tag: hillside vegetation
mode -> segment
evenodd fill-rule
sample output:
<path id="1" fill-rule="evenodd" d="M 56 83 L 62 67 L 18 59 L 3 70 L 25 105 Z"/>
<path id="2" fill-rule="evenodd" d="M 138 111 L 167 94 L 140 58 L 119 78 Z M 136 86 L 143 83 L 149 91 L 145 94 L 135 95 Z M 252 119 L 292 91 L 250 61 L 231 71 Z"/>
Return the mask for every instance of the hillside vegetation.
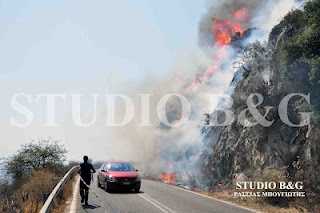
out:
<path id="1" fill-rule="evenodd" d="M 247 107 L 246 102 L 248 96 L 253 93 L 263 94 L 264 100 L 262 107 L 258 107 L 260 114 L 264 114 L 264 106 L 274 106 L 267 116 L 267 120 L 275 120 L 269 128 L 258 125 L 246 128 L 237 121 L 231 125 L 223 128 L 217 141 L 213 145 L 211 134 L 219 127 L 213 127 L 205 137 L 205 143 L 209 144 L 202 154 L 199 162 L 204 164 L 203 171 L 204 175 L 203 179 L 209 190 L 213 186 L 220 184 L 232 189 L 236 181 L 250 181 L 259 180 L 263 177 L 267 177 L 268 181 L 272 181 L 273 173 L 280 175 L 282 180 L 291 181 L 303 181 L 307 197 L 303 198 L 290 199 L 282 198 L 265 200 L 270 204 L 282 207 L 288 207 L 292 206 L 313 212 L 319 211 L 320 177 L 320 128 L 319 124 L 320 100 L 320 0 L 313 0 L 306 3 L 303 9 L 289 12 L 278 25 L 273 28 L 267 45 L 256 43 L 248 50 L 255 51 L 253 55 L 257 56 L 249 66 L 243 78 L 237 85 L 233 95 L 234 104 L 232 110 L 236 116 Z M 302 120 L 299 112 L 312 112 L 310 124 L 302 127 L 290 127 L 279 118 L 278 107 L 281 100 L 290 93 L 302 93 L 306 95 L 310 93 L 312 103 L 308 104 L 304 98 L 297 96 L 289 102 L 288 110 L 290 122 L 297 124 Z M 257 202 L 265 202 L 258 199 Z M 249 119 L 253 119 L 249 114 Z"/>
<path id="2" fill-rule="evenodd" d="M 56 141 L 48 140 L 40 140 L 36 143 L 28 143 L 22 146 L 15 154 L 4 161 L 6 179 L 1 181 L 0 186 L 0 212 L 7 213 L 15 212 L 16 213 L 34 213 L 39 212 L 45 199 L 45 195 L 49 195 L 56 185 L 61 179 L 65 173 L 69 170 L 70 166 L 64 166 L 66 149 Z M 62 204 L 72 192 L 72 181 L 69 181 L 63 188 L 55 201 L 52 212 L 63 212 L 64 210 Z"/>

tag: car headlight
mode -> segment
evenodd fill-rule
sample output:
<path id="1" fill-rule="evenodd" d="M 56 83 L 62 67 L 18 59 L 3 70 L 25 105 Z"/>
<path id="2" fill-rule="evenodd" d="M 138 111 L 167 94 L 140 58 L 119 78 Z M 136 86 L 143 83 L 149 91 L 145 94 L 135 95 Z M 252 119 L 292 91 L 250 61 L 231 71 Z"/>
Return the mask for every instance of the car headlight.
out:
<path id="1" fill-rule="evenodd" d="M 109 176 L 108 179 L 110 182 L 116 182 L 119 181 L 115 178 L 111 176 Z"/>
<path id="2" fill-rule="evenodd" d="M 141 179 L 138 175 L 137 178 L 135 180 L 136 182 L 140 182 L 141 180 Z"/>

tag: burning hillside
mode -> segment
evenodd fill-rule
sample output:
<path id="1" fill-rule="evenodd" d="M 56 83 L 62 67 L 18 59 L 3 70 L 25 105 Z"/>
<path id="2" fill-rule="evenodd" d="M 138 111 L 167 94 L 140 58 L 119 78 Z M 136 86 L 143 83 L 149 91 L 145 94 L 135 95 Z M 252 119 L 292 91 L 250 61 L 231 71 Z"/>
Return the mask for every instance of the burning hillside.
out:
<path id="1" fill-rule="evenodd" d="M 303 206 L 311 212 L 319 212 L 319 176 L 320 172 L 319 159 L 319 146 L 317 146 L 320 137 L 319 132 L 320 115 L 318 109 L 320 88 L 319 81 L 315 83 L 314 78 L 319 80 L 319 76 L 313 76 L 313 69 L 319 71 L 319 66 L 314 63 L 319 61 L 319 42 L 315 42 L 319 37 L 319 26 L 314 21 L 319 24 L 320 1 L 310 1 L 304 5 L 304 9 L 299 9 L 289 12 L 280 23 L 275 26 L 269 35 L 268 44 L 254 43 L 249 53 L 254 56 L 253 61 L 248 67 L 248 72 L 238 84 L 232 95 L 235 104 L 229 109 L 236 114 L 246 107 L 246 97 L 253 93 L 265 94 L 263 106 L 274 106 L 272 111 L 268 116 L 268 120 L 274 121 L 269 127 L 265 128 L 261 126 L 244 127 L 237 123 L 229 127 L 219 128 L 219 137 L 213 138 L 211 132 L 217 132 L 218 127 L 211 127 L 206 133 L 205 139 L 208 144 L 199 160 L 205 164 L 201 173 L 205 174 L 202 181 L 206 181 L 208 186 L 215 185 L 221 181 L 225 185 L 232 189 L 234 183 L 243 180 L 257 180 L 262 177 L 266 181 L 275 181 L 279 179 L 285 182 L 291 181 L 295 182 L 300 181 L 304 184 L 307 199 L 280 197 L 266 201 L 274 205 L 289 206 Z M 307 120 L 301 116 L 302 112 L 311 113 L 309 124 L 299 125 L 291 125 L 278 119 L 281 114 L 276 112 L 282 108 L 278 105 L 284 95 L 293 94 L 302 94 L 292 101 L 287 108 L 290 112 L 289 119 L 298 123 Z M 308 94 L 309 102 L 302 98 L 304 94 Z"/>
<path id="2" fill-rule="evenodd" d="M 198 116 L 205 110 L 195 107 L 191 114 L 190 122 L 186 125 L 180 128 L 163 127 L 161 123 L 156 138 L 150 173 L 155 178 L 171 184 L 182 182 L 191 188 L 213 190 L 212 186 L 220 183 L 223 172 L 223 168 L 229 164 L 228 157 L 228 150 L 220 150 L 214 148 L 215 144 L 219 141 L 222 149 L 224 141 L 221 138 L 223 127 L 215 128 L 208 127 L 208 131 L 203 129 L 203 117 Z M 224 85 L 224 92 L 231 95 L 235 93 L 243 78 L 241 69 L 234 73 L 232 64 L 236 59 L 239 47 L 247 45 L 249 40 L 252 41 L 266 37 L 270 31 L 254 30 L 251 29 L 260 25 L 253 25 L 258 20 L 267 22 L 271 15 L 275 15 L 277 11 L 272 9 L 278 5 L 259 10 L 260 0 L 255 4 L 251 4 L 246 1 L 234 1 L 234 4 L 238 6 L 232 10 L 228 7 L 229 14 L 218 17 L 225 5 L 217 8 L 214 13 L 206 16 L 205 20 L 200 23 L 200 39 L 205 40 L 200 45 L 203 49 L 210 59 L 210 63 L 206 64 L 206 69 L 201 68 L 197 70 L 192 83 L 187 84 L 187 89 L 181 87 L 181 92 L 190 98 L 193 106 L 197 106 L 198 97 L 202 88 L 206 88 L 206 91 L 215 92 L 220 91 L 218 86 L 222 81 Z M 174 101 L 169 102 L 170 108 L 167 112 L 167 117 L 173 121 L 181 119 L 181 106 Z M 252 82 L 251 87 L 255 85 L 261 87 L 265 85 L 266 77 Z M 284 7 L 281 14 L 276 14 L 276 17 L 281 17 L 291 7 L 280 5 Z M 206 122 L 210 123 L 214 116 L 209 112 Z M 225 80 L 226 73 L 232 73 L 233 78 Z M 232 168 L 228 172 L 228 180 L 232 180 Z M 225 135 L 234 133 L 225 130 Z M 211 158 L 216 158 L 218 163 L 213 162 Z M 222 183 L 227 187 L 230 182 Z M 273 25 L 269 25 L 267 29 L 271 29 Z M 239 92 L 237 96 L 242 97 Z M 250 84 L 245 86 L 250 88 Z M 218 157 L 223 155 L 223 159 Z M 267 72 L 270 68 L 266 67 Z M 257 59 L 256 63 L 260 63 Z"/>
<path id="3" fill-rule="evenodd" d="M 242 8 L 231 12 L 228 19 L 211 19 L 211 34 L 214 36 L 212 41 L 214 53 L 210 54 L 211 60 L 210 64 L 207 65 L 206 71 L 195 75 L 192 83 L 187 86 L 187 93 L 190 97 L 195 91 L 200 92 L 198 86 L 208 86 L 208 88 L 213 88 L 217 87 L 213 85 L 215 81 L 220 81 L 221 75 L 232 72 L 231 63 L 234 59 L 237 46 L 233 46 L 233 42 L 240 40 L 243 36 L 245 31 L 245 27 L 248 26 L 249 17 L 247 8 Z M 190 184 L 190 180 L 196 181 L 193 173 L 195 168 L 194 167 L 194 163 L 198 157 L 202 142 L 197 135 L 197 142 L 191 141 L 190 146 L 177 148 L 176 145 L 175 137 L 172 138 L 175 130 L 170 128 L 162 128 L 161 124 L 159 128 L 163 131 L 168 131 L 168 134 L 158 137 L 158 141 L 155 147 L 155 152 L 154 157 L 160 161 L 161 168 L 158 174 L 152 176 L 170 184 L 174 184 L 177 182 L 182 182 L 189 183 L 191 188 L 197 184 Z M 171 101 L 166 113 L 170 121 L 180 120 L 181 116 L 180 106 L 177 101 Z M 196 119 L 194 124 L 191 125 L 194 130 L 198 131 L 196 126 L 199 121 L 199 116 L 192 116 Z M 185 134 L 185 132 L 181 130 L 181 134 Z M 182 166 L 187 168 L 179 168 Z M 194 131 L 188 131 L 191 133 Z"/>
<path id="4" fill-rule="evenodd" d="M 240 39 L 243 35 L 246 26 L 248 26 L 249 16 L 247 8 L 243 8 L 230 13 L 229 20 L 225 19 L 221 19 L 213 18 L 212 21 L 212 33 L 214 37 L 212 42 L 216 49 L 213 58 L 213 62 L 208 66 L 206 71 L 203 73 L 195 75 L 192 83 L 188 85 L 188 89 L 195 87 L 199 83 L 206 82 L 206 80 L 215 74 L 221 72 L 221 66 L 223 66 L 223 63 L 227 61 L 233 60 L 234 54 L 233 56 L 233 51 L 228 51 L 228 47 L 232 42 Z"/>

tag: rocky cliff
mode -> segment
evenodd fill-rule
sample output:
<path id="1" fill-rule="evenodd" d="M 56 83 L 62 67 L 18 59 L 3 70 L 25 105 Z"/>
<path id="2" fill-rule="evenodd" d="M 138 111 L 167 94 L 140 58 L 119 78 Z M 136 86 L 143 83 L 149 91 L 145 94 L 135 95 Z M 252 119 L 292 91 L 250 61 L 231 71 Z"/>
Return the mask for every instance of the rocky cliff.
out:
<path id="1" fill-rule="evenodd" d="M 268 127 L 264 127 L 259 124 L 251 127 L 242 126 L 237 119 L 231 125 L 224 127 L 208 127 L 205 131 L 205 142 L 206 146 L 200 158 L 199 163 L 205 165 L 203 168 L 204 178 L 207 187 L 221 183 L 232 188 L 234 181 L 254 179 L 267 170 L 276 170 L 282 172 L 288 179 L 304 181 L 306 191 L 310 192 L 310 197 L 317 197 L 320 191 L 320 149 L 319 100 L 320 89 L 319 84 L 320 52 L 320 1 L 310 1 L 305 5 L 304 10 L 297 10 L 291 12 L 271 31 L 268 44 L 255 43 L 246 49 L 253 57 L 243 71 L 243 78 L 236 86 L 232 96 L 234 102 L 231 109 L 235 115 L 248 108 L 247 103 L 248 96 L 253 93 L 258 93 L 264 96 L 264 103 L 257 107 L 262 116 L 266 111 L 266 106 L 273 107 L 266 117 L 269 121 L 274 120 L 273 124 Z M 310 124 L 302 127 L 292 127 L 284 123 L 280 118 L 278 112 L 278 107 L 281 100 L 290 93 L 310 93 L 311 101 L 310 105 L 304 98 L 297 96 L 291 99 L 288 106 L 289 120 L 296 124 L 302 120 L 299 112 L 312 112 Z M 214 112 L 211 117 L 217 116 L 223 118 L 223 113 Z M 254 123 L 255 119 L 247 112 L 248 119 Z"/>

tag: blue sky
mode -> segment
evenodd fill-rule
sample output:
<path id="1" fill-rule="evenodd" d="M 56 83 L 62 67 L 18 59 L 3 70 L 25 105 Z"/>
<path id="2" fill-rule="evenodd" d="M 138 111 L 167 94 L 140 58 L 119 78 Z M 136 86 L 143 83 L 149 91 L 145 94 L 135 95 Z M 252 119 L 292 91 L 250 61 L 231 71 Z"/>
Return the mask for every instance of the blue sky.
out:
<path id="1" fill-rule="evenodd" d="M 204 65 L 208 61 L 200 55 L 197 43 L 198 25 L 202 16 L 215 0 L 163 0 L 159 1 L 151 0 L 64 0 L 44 1 L 34 0 L 24 1 L 0 0 L 0 132 L 2 138 L 0 144 L 0 158 L 13 154 L 21 144 L 28 142 L 32 139 L 52 137 L 62 141 L 68 150 L 68 159 L 79 159 L 85 154 L 101 159 L 107 159 L 111 154 L 118 153 L 116 158 L 142 156 L 152 149 L 151 144 L 154 134 L 149 130 L 147 135 L 142 129 L 128 127 L 115 131 L 102 127 L 95 127 L 83 129 L 72 126 L 52 127 L 44 127 L 43 122 L 45 118 L 45 103 L 35 103 L 35 95 L 43 93 L 106 93 L 137 92 L 129 90 L 135 86 L 146 87 L 145 81 L 151 82 L 152 86 L 157 86 L 156 80 L 163 79 L 167 81 L 161 85 L 166 91 L 169 72 L 175 71 L 186 79 L 178 78 L 183 83 L 188 77 L 192 81 L 194 73 L 198 67 L 197 56 L 198 52 Z M 35 114 L 34 123 L 28 127 L 24 128 L 10 127 L 9 122 L 10 114 L 15 113 L 10 106 L 11 97 L 18 93 L 33 94 L 33 103 L 29 106 Z M 260 11 L 255 21 L 264 30 L 268 31 L 292 8 L 293 0 L 283 0 Z M 70 120 L 70 106 L 57 103 L 57 120 Z M 124 150 L 129 150 L 131 155 L 122 155 Z M 86 105 L 84 111 L 89 111 L 93 108 Z M 132 136 L 136 136 L 137 141 L 132 141 Z M 223 83 L 227 78 L 221 77 Z M 126 134 L 131 130 L 131 135 Z M 87 144 L 91 146 L 82 146 Z"/>
<path id="2" fill-rule="evenodd" d="M 72 80 L 110 71 L 115 68 L 124 72 L 123 78 L 138 78 L 146 72 L 163 72 L 171 62 L 187 45 L 196 46 L 196 38 L 199 19 L 204 11 L 204 3 L 200 1 L 153 1 L 141 0 L 137 1 L 113 0 L 83 1 L 85 0 L 63 1 L 4 1 L 0 2 L 0 56 L 2 60 L 0 64 L 0 73 L 5 77 L 14 75 L 15 78 L 24 80 L 31 79 Z"/>
<path id="3" fill-rule="evenodd" d="M 0 97 L 2 102 L 0 106 L 0 131 L 3 139 L 0 145 L 0 157 L 11 155 L 18 149 L 20 145 L 38 137 L 51 136 L 64 142 L 69 152 L 68 157 L 74 159 L 82 155 L 81 150 L 77 145 L 92 140 L 101 145 L 106 129 L 94 129 L 83 131 L 78 129 L 56 128 L 49 129 L 35 125 L 29 128 L 22 128 L 10 127 L 8 120 L 12 111 L 10 107 L 10 100 L 13 95 L 20 92 L 33 94 L 46 93 L 90 92 L 105 93 L 117 87 L 122 90 L 129 86 L 127 82 L 140 82 L 147 74 L 165 75 L 174 61 L 187 49 L 197 48 L 197 41 L 198 23 L 205 10 L 205 0 L 196 1 L 174 0 L 149 1 L 145 0 L 100 0 L 90 1 L 86 0 L 22 1 L 0 0 Z M 33 111 L 44 114 L 42 106 L 32 106 Z"/>

